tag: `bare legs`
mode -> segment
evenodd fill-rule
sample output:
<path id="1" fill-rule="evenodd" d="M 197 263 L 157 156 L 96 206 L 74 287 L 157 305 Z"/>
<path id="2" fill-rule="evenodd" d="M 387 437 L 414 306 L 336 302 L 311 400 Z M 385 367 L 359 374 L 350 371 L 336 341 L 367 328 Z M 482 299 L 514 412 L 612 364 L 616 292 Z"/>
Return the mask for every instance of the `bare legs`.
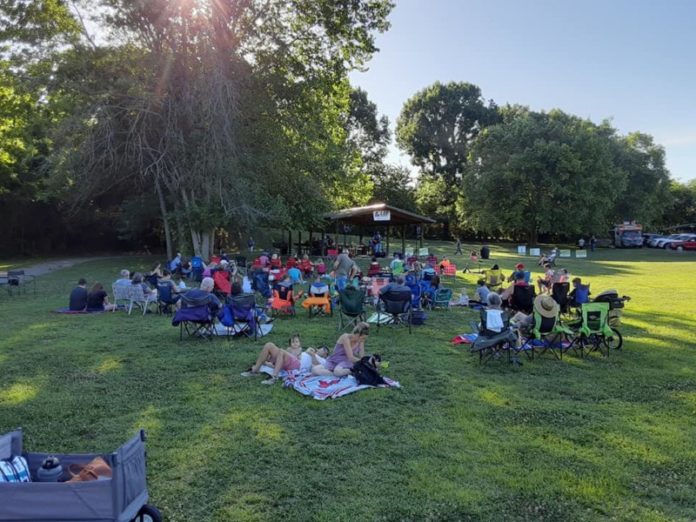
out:
<path id="1" fill-rule="evenodd" d="M 279 348 L 274 344 L 269 342 L 265 344 L 257 358 L 256 363 L 252 366 L 251 373 L 258 373 L 262 365 L 267 362 L 271 363 L 273 366 L 273 377 L 277 377 L 285 364 L 286 360 L 291 355 L 285 351 Z"/>

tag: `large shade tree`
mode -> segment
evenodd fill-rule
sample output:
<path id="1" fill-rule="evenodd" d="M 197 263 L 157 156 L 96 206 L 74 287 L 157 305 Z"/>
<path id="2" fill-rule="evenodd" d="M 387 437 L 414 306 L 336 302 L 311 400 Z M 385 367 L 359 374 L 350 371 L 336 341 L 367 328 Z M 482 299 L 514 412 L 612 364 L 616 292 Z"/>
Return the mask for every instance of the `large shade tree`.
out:
<path id="1" fill-rule="evenodd" d="M 269 219 L 277 225 L 311 221 L 332 194 L 340 193 L 351 181 L 350 159 L 345 146 L 345 115 L 348 111 L 350 90 L 345 78 L 348 70 L 363 63 L 374 51 L 373 32 L 386 29 L 389 1 L 198 0 L 185 2 L 104 0 L 95 3 L 102 41 L 89 37 L 66 39 L 51 61 L 48 97 L 72 108 L 65 121 L 54 159 L 55 171 L 62 173 L 57 184 L 77 195 L 76 204 L 85 205 L 117 186 L 129 185 L 133 191 L 151 191 L 153 205 L 159 205 L 171 253 L 171 223 L 175 223 L 179 238 L 189 233 L 194 252 L 205 255 L 210 252 L 213 229 L 217 226 L 243 226 Z M 63 2 L 8 2 L 3 14 L 7 27 L 18 27 L 11 36 L 17 44 L 38 47 L 43 42 L 34 27 L 48 21 L 38 15 L 28 19 L 17 6 L 32 7 L 39 15 L 48 3 L 64 8 Z M 71 30 L 82 21 L 78 11 L 73 11 Z"/>
<path id="2" fill-rule="evenodd" d="M 470 147 L 483 128 L 498 121 L 497 106 L 492 102 L 484 99 L 478 86 L 463 82 L 451 82 L 446 84 L 436 83 L 418 92 L 405 102 L 397 122 L 396 131 L 397 144 L 410 156 L 413 164 L 418 167 L 423 175 L 443 180 L 448 189 L 441 197 L 446 205 L 454 202 L 468 158 Z"/>
<path id="3" fill-rule="evenodd" d="M 623 194 L 626 186 L 626 175 L 614 165 L 609 138 L 614 130 L 604 125 L 598 125 L 556 110 L 549 113 L 538 113 L 515 108 L 500 124 L 487 128 L 481 133 L 471 151 L 471 160 L 465 175 L 465 202 L 462 206 L 468 219 L 480 230 L 514 236 L 526 235 L 531 244 L 535 244 L 539 233 L 562 234 L 584 234 L 603 231 L 613 214 L 617 199 Z"/>

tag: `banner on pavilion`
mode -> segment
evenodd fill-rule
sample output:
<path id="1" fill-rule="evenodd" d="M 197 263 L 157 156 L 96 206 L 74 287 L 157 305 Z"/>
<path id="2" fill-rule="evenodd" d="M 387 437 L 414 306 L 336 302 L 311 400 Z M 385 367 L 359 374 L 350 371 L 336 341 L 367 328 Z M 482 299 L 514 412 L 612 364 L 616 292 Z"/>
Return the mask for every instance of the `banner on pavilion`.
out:
<path id="1" fill-rule="evenodd" d="M 376 221 L 390 221 L 391 217 L 390 214 L 390 210 L 377 210 L 373 211 L 373 220 Z"/>

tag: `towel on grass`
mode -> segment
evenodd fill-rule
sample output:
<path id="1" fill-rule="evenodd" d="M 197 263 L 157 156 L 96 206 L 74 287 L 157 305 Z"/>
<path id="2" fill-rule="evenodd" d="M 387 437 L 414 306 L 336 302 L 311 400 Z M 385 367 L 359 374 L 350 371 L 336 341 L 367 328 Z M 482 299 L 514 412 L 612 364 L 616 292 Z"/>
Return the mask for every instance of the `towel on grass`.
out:
<path id="1" fill-rule="evenodd" d="M 291 387 L 296 391 L 304 395 L 311 396 L 317 400 L 334 399 L 362 390 L 376 387 L 367 385 L 359 385 L 355 378 L 351 375 L 342 377 L 328 376 L 317 376 L 309 373 L 296 371 L 289 372 L 282 369 L 278 376 L 283 379 L 283 387 Z M 384 379 L 387 384 L 378 388 L 401 388 L 400 383 L 384 376 Z M 265 365 L 258 371 L 272 375 L 274 369 L 269 366 Z"/>
<path id="2" fill-rule="evenodd" d="M 392 322 L 393 318 L 389 314 L 383 313 L 379 314 L 374 312 L 367 320 L 368 324 L 369 323 L 375 324 L 379 322 L 381 324 L 388 324 Z"/>
<path id="3" fill-rule="evenodd" d="M 455 344 L 471 344 L 478 338 L 478 334 L 474 333 L 464 333 L 466 334 L 461 334 L 454 337 L 451 342 Z"/>
<path id="4" fill-rule="evenodd" d="M 236 335 L 243 333 L 246 328 L 247 328 L 246 324 L 240 324 L 236 323 L 230 327 L 225 326 L 220 323 L 216 323 L 214 329 L 214 334 L 219 336 L 223 336 Z M 262 337 L 269 334 L 273 327 L 273 324 L 260 324 L 257 336 Z"/>

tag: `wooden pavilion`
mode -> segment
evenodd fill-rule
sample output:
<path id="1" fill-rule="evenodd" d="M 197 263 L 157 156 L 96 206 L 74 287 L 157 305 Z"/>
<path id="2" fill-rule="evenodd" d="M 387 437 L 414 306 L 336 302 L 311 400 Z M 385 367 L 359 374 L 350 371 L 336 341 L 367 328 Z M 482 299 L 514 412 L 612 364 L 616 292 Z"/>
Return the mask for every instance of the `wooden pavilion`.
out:
<path id="1" fill-rule="evenodd" d="M 325 214 L 324 219 L 334 223 L 337 236 L 341 231 L 341 225 L 357 225 L 368 228 L 385 230 L 386 242 L 386 253 L 389 254 L 390 232 L 393 227 L 401 227 L 402 248 L 401 252 L 405 252 L 405 239 L 406 225 L 419 225 L 434 224 L 435 220 L 421 215 L 382 203 L 376 203 L 369 206 L 349 208 Z M 418 235 L 422 247 L 422 228 Z"/>

